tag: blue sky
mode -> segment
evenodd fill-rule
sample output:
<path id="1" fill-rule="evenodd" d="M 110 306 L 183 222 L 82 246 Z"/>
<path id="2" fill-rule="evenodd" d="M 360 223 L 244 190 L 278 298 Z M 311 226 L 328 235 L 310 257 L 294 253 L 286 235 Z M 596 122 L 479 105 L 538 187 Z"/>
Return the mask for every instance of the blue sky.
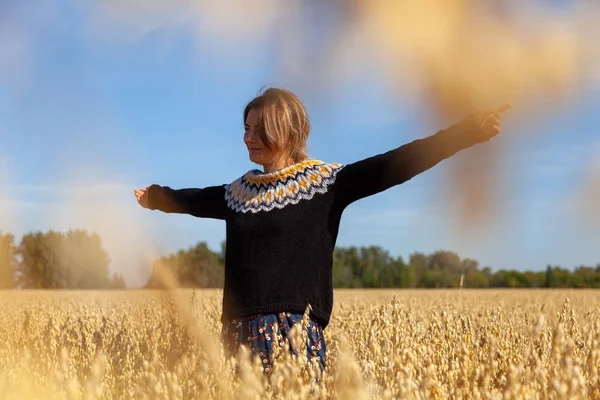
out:
<path id="1" fill-rule="evenodd" d="M 281 68 L 294 57 L 270 30 L 243 20 L 230 22 L 236 29 L 213 27 L 204 15 L 200 22 L 166 6 L 157 17 L 140 18 L 133 2 L 121 5 L 48 0 L 33 8 L 25 2 L 7 2 L 0 6 L 0 181 L 0 229 L 19 235 L 34 230 L 85 228 L 99 230 L 112 257 L 114 270 L 124 272 L 130 286 L 142 282 L 148 271 L 139 266 L 151 247 L 153 257 L 206 240 L 214 250 L 224 238 L 224 222 L 145 211 L 136 204 L 132 189 L 156 183 L 176 188 L 205 186 L 230 182 L 253 167 L 242 143 L 242 109 L 264 84 L 279 85 L 295 91 L 306 103 L 313 124 L 308 151 L 313 158 L 346 164 L 379 153 L 444 128 L 429 118 L 430 107 L 422 98 L 404 95 L 401 90 L 391 90 L 375 64 L 366 63 L 352 70 L 352 79 L 336 79 L 335 74 L 320 74 L 309 62 L 294 70 Z M 407 259 L 410 253 L 449 249 L 493 268 L 541 270 L 549 263 L 568 267 L 600 264 L 600 224 L 576 212 L 581 190 L 589 178 L 589 167 L 600 154 L 600 92 L 597 85 L 587 84 L 566 100 L 546 99 L 533 117 L 516 109 L 506 115 L 503 134 L 489 143 L 469 149 L 405 184 L 352 205 L 343 216 L 338 245 L 379 245 Z M 447 184 L 455 167 L 476 158 L 483 146 L 495 146 L 497 171 L 489 176 L 496 198 L 488 217 L 467 229 L 459 223 L 448 203 L 457 189 Z M 300 39 L 314 44 L 313 58 L 319 56 L 319 35 L 328 31 L 320 26 L 336 15 L 322 11 L 302 14 L 313 29 Z"/>

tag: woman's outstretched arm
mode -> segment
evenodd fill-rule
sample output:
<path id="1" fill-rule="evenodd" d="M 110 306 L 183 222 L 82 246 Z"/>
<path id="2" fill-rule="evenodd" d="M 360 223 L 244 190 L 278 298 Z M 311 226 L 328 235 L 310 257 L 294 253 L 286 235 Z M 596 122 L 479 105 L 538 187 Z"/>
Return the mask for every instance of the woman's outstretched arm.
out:
<path id="1" fill-rule="evenodd" d="M 162 186 L 154 184 L 147 188 L 134 191 L 140 205 L 151 210 L 158 210 L 168 213 L 174 213 L 189 214 L 197 217 L 219 219 L 224 219 L 226 210 L 225 193 L 225 186 L 215 186 L 198 189 L 194 188 L 178 189 L 173 189 L 167 186 Z"/>
<path id="2" fill-rule="evenodd" d="M 497 109 L 471 115 L 454 125 L 431 136 L 411 142 L 388 152 L 368 158 L 346 166 L 337 174 L 335 201 L 342 209 L 353 202 L 365 197 L 375 194 L 402 183 L 427 170 L 461 150 L 490 139 L 500 132 L 500 123 L 501 113 L 511 107 L 507 105 Z"/>

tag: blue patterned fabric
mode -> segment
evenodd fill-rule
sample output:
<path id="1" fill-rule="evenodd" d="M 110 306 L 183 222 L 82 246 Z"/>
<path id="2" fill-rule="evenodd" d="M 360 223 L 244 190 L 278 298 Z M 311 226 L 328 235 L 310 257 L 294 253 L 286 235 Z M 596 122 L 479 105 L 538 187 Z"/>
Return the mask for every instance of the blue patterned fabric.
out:
<path id="1" fill-rule="evenodd" d="M 296 323 L 302 324 L 303 314 L 298 314 L 281 312 L 276 314 L 259 314 L 233 320 L 223 324 L 222 337 L 226 352 L 230 355 L 234 355 L 240 345 L 244 344 L 261 360 L 265 372 L 269 373 L 272 366 L 271 358 L 274 340 L 278 340 L 279 345 L 283 346 L 286 339 L 290 341 L 290 350 L 294 355 L 298 356 L 298 348 L 289 335 L 291 329 Z M 326 364 L 326 347 L 322 328 L 314 320 L 309 320 L 307 329 L 308 333 L 307 353 L 309 360 L 316 358 L 322 371 Z M 278 337 L 274 339 L 273 328 L 276 324 L 278 328 Z"/>

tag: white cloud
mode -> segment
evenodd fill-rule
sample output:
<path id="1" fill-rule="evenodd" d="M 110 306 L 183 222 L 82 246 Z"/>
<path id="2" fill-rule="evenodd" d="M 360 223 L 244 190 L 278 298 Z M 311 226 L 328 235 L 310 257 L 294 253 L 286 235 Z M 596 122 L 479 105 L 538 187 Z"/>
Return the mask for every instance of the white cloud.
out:
<path id="1" fill-rule="evenodd" d="M 0 81 L 5 87 L 20 90 L 27 86 L 32 71 L 33 63 L 36 58 L 34 52 L 34 39 L 36 34 L 40 29 L 45 27 L 57 17 L 57 3 L 53 0 L 41 0 L 36 2 L 35 7 L 28 8 L 26 12 L 22 2 L 5 2 L 0 5 L 0 71 Z"/>
<path id="2" fill-rule="evenodd" d="M 232 42 L 250 43 L 269 32 L 283 14 L 292 14 L 297 2 L 287 1 L 284 6 L 278 0 L 259 0 L 251 2 L 241 2 L 233 0 L 209 1 L 205 0 L 193 1 L 143 1 L 139 0 L 119 1 L 106 0 L 95 3 L 91 28 L 93 32 L 101 37 L 123 43 L 136 43 L 151 32 L 166 29 L 188 29 L 195 33 L 197 39 L 213 39 L 216 48 Z"/>

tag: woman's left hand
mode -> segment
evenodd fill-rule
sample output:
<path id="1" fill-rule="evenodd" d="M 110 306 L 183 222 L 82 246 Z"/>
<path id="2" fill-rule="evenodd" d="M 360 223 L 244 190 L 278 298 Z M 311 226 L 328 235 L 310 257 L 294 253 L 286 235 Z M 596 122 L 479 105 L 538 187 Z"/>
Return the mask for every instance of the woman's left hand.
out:
<path id="1" fill-rule="evenodd" d="M 142 207 L 147 208 L 148 208 L 148 188 L 141 188 L 143 189 L 138 189 L 134 190 L 134 193 L 138 202 Z"/>

